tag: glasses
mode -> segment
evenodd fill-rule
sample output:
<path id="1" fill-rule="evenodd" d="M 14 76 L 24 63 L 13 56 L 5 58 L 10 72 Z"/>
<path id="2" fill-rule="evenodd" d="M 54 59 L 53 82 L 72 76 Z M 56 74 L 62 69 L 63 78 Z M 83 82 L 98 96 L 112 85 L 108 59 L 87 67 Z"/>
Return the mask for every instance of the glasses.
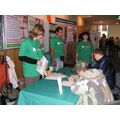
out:
<path id="1" fill-rule="evenodd" d="M 44 34 L 42 33 L 34 33 L 35 36 L 44 36 Z"/>
<path id="2" fill-rule="evenodd" d="M 40 34 L 42 33 L 38 34 L 36 35 L 38 36 L 44 36 L 44 34 Z"/>

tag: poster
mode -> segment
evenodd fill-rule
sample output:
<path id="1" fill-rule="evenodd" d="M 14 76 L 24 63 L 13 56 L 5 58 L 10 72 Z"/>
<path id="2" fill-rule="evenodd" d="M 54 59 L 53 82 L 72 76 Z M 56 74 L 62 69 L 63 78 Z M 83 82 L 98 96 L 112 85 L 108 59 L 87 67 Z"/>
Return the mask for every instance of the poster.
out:
<path id="1" fill-rule="evenodd" d="M 45 28 L 44 39 L 43 37 L 44 40 L 45 52 L 49 52 L 49 48 L 50 50 L 49 45 L 49 23 L 48 22 L 44 22 L 44 30 Z"/>
<path id="2" fill-rule="evenodd" d="M 100 32 L 91 32 L 90 34 L 90 38 L 95 49 L 99 48 L 99 42 L 100 36 Z"/>
<path id="3" fill-rule="evenodd" d="M 67 42 L 72 41 L 74 41 L 73 37 L 74 29 L 72 26 L 67 26 Z"/>
<path id="4" fill-rule="evenodd" d="M 7 15 L 4 17 L 5 29 L 5 34 L 6 48 L 19 48 L 20 46 L 21 41 L 26 37 L 28 36 L 28 27 L 27 29 L 28 21 L 28 16 L 22 15 Z"/>
<path id="5" fill-rule="evenodd" d="M 2 23 L 2 15 L 0 15 L 0 50 L 4 49 L 3 48 L 3 36 Z"/>
<path id="6" fill-rule="evenodd" d="M 44 25 L 44 20 L 37 18 L 36 18 L 32 16 L 28 16 L 28 32 L 31 32 L 35 24 L 40 24 Z"/>

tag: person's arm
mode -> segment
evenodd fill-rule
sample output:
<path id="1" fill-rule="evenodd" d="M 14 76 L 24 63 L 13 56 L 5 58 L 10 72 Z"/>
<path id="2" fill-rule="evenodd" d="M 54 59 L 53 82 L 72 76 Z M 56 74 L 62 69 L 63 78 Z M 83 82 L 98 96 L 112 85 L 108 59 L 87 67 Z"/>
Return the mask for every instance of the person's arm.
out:
<path id="1" fill-rule="evenodd" d="M 78 60 L 78 53 L 76 51 L 76 63 Z"/>
<path id="2" fill-rule="evenodd" d="M 19 58 L 20 60 L 31 64 L 35 64 L 42 65 L 42 62 L 39 60 L 38 60 L 24 56 L 19 56 Z"/>
<path id="3" fill-rule="evenodd" d="M 80 44 L 79 42 L 76 46 L 76 63 L 78 61 L 78 57 L 81 57 L 78 55 L 78 51 L 80 50 Z"/>
<path id="4" fill-rule="evenodd" d="M 101 69 L 103 72 L 105 76 L 106 74 L 108 69 L 110 64 L 109 65 L 109 60 L 108 62 L 105 58 L 100 64 L 99 69 Z"/>
<path id="5" fill-rule="evenodd" d="M 94 58 L 94 46 L 92 44 L 91 48 L 92 54 L 91 52 L 92 60 L 93 62 Z"/>
<path id="6" fill-rule="evenodd" d="M 67 60 L 67 48 L 65 43 L 64 45 L 64 63 L 68 62 L 67 61 L 66 58 Z"/>
<path id="7" fill-rule="evenodd" d="M 26 56 L 19 56 L 19 59 L 22 61 L 32 64 L 37 64 L 37 60 L 32 58 L 30 58 Z"/>
<path id="8" fill-rule="evenodd" d="M 53 66 L 56 66 L 56 62 L 54 56 L 54 49 L 52 47 L 50 51 L 51 51 L 52 62 Z"/>

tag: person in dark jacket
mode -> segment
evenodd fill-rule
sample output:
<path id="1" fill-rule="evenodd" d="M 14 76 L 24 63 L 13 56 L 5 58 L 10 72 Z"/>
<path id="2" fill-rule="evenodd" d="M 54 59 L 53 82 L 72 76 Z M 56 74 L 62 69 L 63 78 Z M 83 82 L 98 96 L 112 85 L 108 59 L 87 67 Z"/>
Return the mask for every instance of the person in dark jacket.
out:
<path id="1" fill-rule="evenodd" d="M 98 48 L 99 49 L 95 49 L 93 53 L 94 57 L 94 61 L 88 66 L 91 68 L 101 69 L 102 70 L 104 75 L 105 75 L 107 81 L 110 88 L 111 89 L 113 90 L 115 88 L 116 80 L 116 74 L 115 76 L 116 73 L 114 67 L 110 61 L 105 57 L 103 51 L 102 50 Z"/>

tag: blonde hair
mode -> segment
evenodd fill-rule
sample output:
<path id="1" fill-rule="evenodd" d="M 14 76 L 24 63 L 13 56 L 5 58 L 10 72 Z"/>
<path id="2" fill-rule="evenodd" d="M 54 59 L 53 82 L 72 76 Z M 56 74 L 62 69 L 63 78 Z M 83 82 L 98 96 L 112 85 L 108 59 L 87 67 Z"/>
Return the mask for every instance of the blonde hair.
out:
<path id="1" fill-rule="evenodd" d="M 32 38 L 38 36 L 38 32 L 43 32 L 44 33 L 45 32 L 43 26 L 44 25 L 36 24 L 32 30 L 30 37 Z"/>

